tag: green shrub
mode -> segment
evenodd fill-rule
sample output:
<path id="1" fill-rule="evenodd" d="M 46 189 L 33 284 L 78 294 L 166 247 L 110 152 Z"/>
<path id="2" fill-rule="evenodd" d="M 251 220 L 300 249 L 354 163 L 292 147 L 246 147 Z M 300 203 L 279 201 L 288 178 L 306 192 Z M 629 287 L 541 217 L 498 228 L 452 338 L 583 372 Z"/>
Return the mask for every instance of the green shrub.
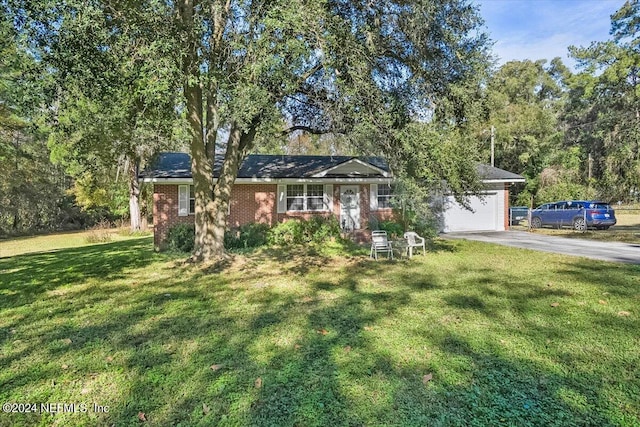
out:
<path id="1" fill-rule="evenodd" d="M 183 224 L 178 224 L 169 228 L 166 241 L 168 249 L 184 252 L 190 252 L 194 250 L 195 236 L 195 225 Z"/>
<path id="2" fill-rule="evenodd" d="M 415 221 L 414 221 L 412 225 L 408 230 L 414 231 L 420 236 L 428 239 L 432 239 L 438 236 L 438 219 L 432 216 L 428 216 Z"/>
<path id="3" fill-rule="evenodd" d="M 257 247 L 265 245 L 267 242 L 267 234 L 269 231 L 269 225 L 262 223 L 250 223 L 240 226 L 239 228 L 231 230 L 225 233 L 225 240 L 224 244 L 226 249 L 235 249 Z"/>
<path id="4" fill-rule="evenodd" d="M 393 221 L 380 221 L 377 226 L 379 230 L 386 231 L 390 238 L 394 238 L 402 237 L 404 233 L 404 226 L 400 223 Z"/>
<path id="5" fill-rule="evenodd" d="M 304 243 L 308 242 L 311 243 L 323 243 L 332 239 L 340 237 L 341 230 L 337 219 L 333 216 L 328 218 L 320 217 L 315 217 L 303 223 L 304 233 Z"/>
<path id="6" fill-rule="evenodd" d="M 282 246 L 313 243 L 320 244 L 336 238 L 340 238 L 340 227 L 337 219 L 333 216 L 328 218 L 320 217 L 314 217 L 308 221 L 296 219 L 289 220 L 278 224 L 269 231 L 267 238 L 269 244 Z"/>
<path id="7" fill-rule="evenodd" d="M 302 243 L 303 239 L 303 221 L 295 219 L 276 224 L 269 232 L 267 238 L 269 244 L 274 245 L 286 246 L 289 245 Z"/>

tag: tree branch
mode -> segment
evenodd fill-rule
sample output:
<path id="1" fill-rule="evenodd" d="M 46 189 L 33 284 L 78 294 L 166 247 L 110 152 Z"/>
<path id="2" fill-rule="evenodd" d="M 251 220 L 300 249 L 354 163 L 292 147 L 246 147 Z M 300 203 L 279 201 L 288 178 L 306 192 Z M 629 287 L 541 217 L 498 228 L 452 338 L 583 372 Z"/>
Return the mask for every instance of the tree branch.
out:
<path id="1" fill-rule="evenodd" d="M 328 133 L 330 131 L 317 129 L 307 126 L 301 125 L 297 125 L 288 128 L 282 131 L 282 135 L 288 135 L 296 131 L 301 130 L 311 134 L 320 135 L 322 135 Z"/>

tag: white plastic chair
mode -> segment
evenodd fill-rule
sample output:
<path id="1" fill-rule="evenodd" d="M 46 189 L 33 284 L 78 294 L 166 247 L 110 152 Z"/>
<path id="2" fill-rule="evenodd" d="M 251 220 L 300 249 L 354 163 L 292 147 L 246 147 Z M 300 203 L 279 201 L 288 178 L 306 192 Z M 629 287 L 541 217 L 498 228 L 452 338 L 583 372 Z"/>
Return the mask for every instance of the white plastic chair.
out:
<path id="1" fill-rule="evenodd" d="M 388 239 L 386 231 L 375 230 L 377 231 L 372 231 L 372 240 L 370 257 L 374 258 L 378 261 L 378 253 L 387 253 L 387 257 L 393 260 L 393 251 L 391 243 Z"/>
<path id="2" fill-rule="evenodd" d="M 426 255 L 425 239 L 414 232 L 407 232 L 403 234 L 406 241 L 407 247 L 406 249 L 408 257 L 411 258 L 413 254 L 413 248 L 422 248 L 423 255 Z"/>

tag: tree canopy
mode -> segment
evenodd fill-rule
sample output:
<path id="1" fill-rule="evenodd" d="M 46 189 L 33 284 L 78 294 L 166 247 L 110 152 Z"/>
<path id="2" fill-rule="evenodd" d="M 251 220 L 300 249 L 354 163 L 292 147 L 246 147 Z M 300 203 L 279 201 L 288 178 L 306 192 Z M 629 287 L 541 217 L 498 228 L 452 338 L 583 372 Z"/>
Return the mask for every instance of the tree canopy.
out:
<path id="1" fill-rule="evenodd" d="M 571 47 L 571 53 L 578 61 L 582 71 L 569 79 L 570 95 L 571 100 L 567 112 L 568 126 L 567 139 L 592 156 L 593 164 L 591 177 L 596 180 L 601 192 L 611 198 L 626 199 L 637 196 L 640 189 L 640 29 L 640 5 L 637 0 L 626 2 L 611 18 L 611 41 L 593 43 L 587 47 Z"/>
<path id="2" fill-rule="evenodd" d="M 569 49 L 581 70 L 575 74 L 558 60 L 512 61 L 492 70 L 489 43 L 476 7 L 467 0 L 399 0 L 383 2 L 332 0 L 223 0 L 140 1 L 8 0 L 3 5 L 0 75 L 0 162 L 28 172 L 20 159 L 51 155 L 73 179 L 77 201 L 117 200 L 109 193 L 115 173 L 128 175 L 131 213 L 139 196 L 134 166 L 145 161 L 153 152 L 180 144 L 190 151 L 195 189 L 196 244 L 193 258 L 200 260 L 224 254 L 223 240 L 230 194 L 240 163 L 248 153 L 283 151 L 384 155 L 396 174 L 408 187 L 433 189 L 443 185 L 464 204 L 465 196 L 480 189 L 473 162 L 488 159 L 490 129 L 495 128 L 496 166 L 527 176 L 527 184 L 519 189 L 519 203 L 537 203 L 557 198 L 591 197 L 631 199 L 640 191 L 639 2 L 627 1 L 611 18 L 611 40 Z M 28 194 L 15 179 L 4 194 Z M 224 161 L 220 176 L 213 179 L 212 166 L 217 159 Z M 35 148 L 48 139 L 46 150 Z"/>

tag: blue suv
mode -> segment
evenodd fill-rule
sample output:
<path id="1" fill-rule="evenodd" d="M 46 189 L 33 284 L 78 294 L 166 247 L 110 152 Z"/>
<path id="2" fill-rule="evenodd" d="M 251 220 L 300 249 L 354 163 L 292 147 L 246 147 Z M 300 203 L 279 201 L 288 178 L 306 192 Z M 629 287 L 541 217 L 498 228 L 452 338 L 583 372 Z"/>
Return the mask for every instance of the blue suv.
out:
<path id="1" fill-rule="evenodd" d="M 559 227 L 570 226 L 577 230 L 584 230 L 588 228 L 606 229 L 616 224 L 615 212 L 608 203 L 597 201 L 562 201 L 558 202 L 543 204 L 531 212 L 531 228 L 539 228 L 543 226 L 552 226 Z"/>

